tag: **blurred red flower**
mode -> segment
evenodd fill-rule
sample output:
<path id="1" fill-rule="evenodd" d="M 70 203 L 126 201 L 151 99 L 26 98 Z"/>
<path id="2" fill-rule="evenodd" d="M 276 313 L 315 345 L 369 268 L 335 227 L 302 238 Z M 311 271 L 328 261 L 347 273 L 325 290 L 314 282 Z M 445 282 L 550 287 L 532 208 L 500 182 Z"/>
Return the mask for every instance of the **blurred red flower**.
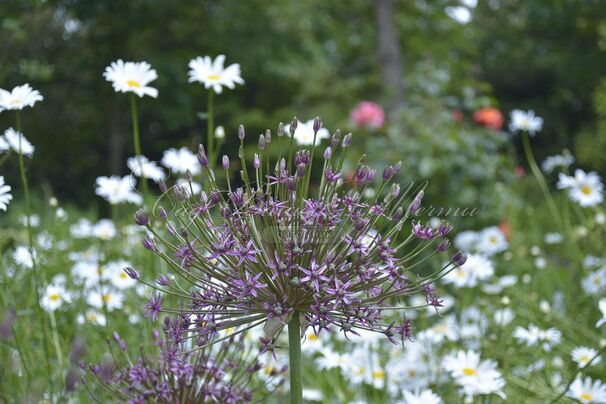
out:
<path id="1" fill-rule="evenodd" d="M 385 114 L 383 108 L 379 105 L 370 101 L 362 101 L 351 111 L 350 116 L 355 125 L 362 128 L 377 129 L 383 126 L 385 118 Z"/>
<path id="2" fill-rule="evenodd" d="M 504 120 L 503 114 L 499 110 L 495 108 L 489 107 L 484 107 L 474 112 L 473 116 L 473 120 L 477 123 L 481 125 L 492 129 L 499 130 L 502 128 Z"/>

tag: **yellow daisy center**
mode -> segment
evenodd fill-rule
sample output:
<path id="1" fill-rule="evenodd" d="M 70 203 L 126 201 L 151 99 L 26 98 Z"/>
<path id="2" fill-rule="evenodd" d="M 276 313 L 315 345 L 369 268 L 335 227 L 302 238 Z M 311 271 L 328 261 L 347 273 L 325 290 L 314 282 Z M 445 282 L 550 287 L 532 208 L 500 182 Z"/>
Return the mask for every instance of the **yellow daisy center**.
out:
<path id="1" fill-rule="evenodd" d="M 590 187 L 591 186 L 585 185 L 581 188 L 581 192 L 585 195 L 590 195 L 592 192 L 592 188 Z"/>
<path id="2" fill-rule="evenodd" d="M 220 76 L 217 74 L 209 74 L 208 77 L 209 80 L 213 80 L 214 81 L 219 80 Z"/>
<path id="3" fill-rule="evenodd" d="M 125 272 L 121 272 L 120 274 L 120 278 L 122 279 L 126 279 L 127 275 Z"/>
<path id="4" fill-rule="evenodd" d="M 385 377 L 385 372 L 382 370 L 378 370 L 373 372 L 373 377 L 376 379 L 384 379 Z"/>
<path id="5" fill-rule="evenodd" d="M 408 376 L 411 377 L 416 377 L 417 373 L 415 370 L 409 370 L 408 372 Z"/>
<path id="6" fill-rule="evenodd" d="M 266 375 L 270 375 L 274 370 L 274 367 L 272 366 L 269 366 L 265 367 L 264 371 Z"/>
<path id="7" fill-rule="evenodd" d="M 129 80 L 126 82 L 129 87 L 138 88 L 141 86 L 139 82 L 135 80 Z"/>
<path id="8" fill-rule="evenodd" d="M 308 340 L 312 341 L 316 341 L 318 340 L 318 336 L 313 333 L 307 336 Z"/>
<path id="9" fill-rule="evenodd" d="M 102 300 L 104 303 L 108 303 L 111 299 L 111 295 L 109 294 L 103 294 L 102 296 Z"/>
<path id="10" fill-rule="evenodd" d="M 470 368 L 463 368 L 463 374 L 467 376 L 472 376 L 477 374 L 477 373 L 474 369 Z"/>
<path id="11" fill-rule="evenodd" d="M 56 293 L 55 294 L 51 294 L 49 298 L 51 299 L 49 300 L 55 301 L 59 301 L 61 297 L 60 294 Z"/>
<path id="12" fill-rule="evenodd" d="M 579 357 L 579 361 L 582 363 L 588 362 L 590 359 L 590 357 L 586 355 L 582 355 Z"/>
<path id="13" fill-rule="evenodd" d="M 580 397 L 584 400 L 588 401 L 592 401 L 593 400 L 593 396 L 591 394 L 587 393 L 582 393 Z"/>

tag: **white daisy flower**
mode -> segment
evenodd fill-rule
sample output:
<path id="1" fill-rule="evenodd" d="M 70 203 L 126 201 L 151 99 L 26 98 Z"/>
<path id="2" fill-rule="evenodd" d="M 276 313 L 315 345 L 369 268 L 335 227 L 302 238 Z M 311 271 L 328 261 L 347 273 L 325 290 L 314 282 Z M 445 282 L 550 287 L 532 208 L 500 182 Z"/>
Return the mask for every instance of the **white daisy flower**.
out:
<path id="1" fill-rule="evenodd" d="M 566 149 L 561 155 L 555 155 L 547 157 L 542 164 L 541 167 L 544 172 L 548 174 L 552 172 L 557 168 L 561 167 L 562 168 L 567 168 L 574 163 L 575 159 Z"/>
<path id="2" fill-rule="evenodd" d="M 603 291 L 606 287 L 606 266 L 596 271 L 592 272 L 581 281 L 581 285 L 585 292 L 589 295 L 596 295 Z"/>
<path id="3" fill-rule="evenodd" d="M 303 352 L 310 354 L 322 351 L 326 345 L 326 339 L 327 333 L 321 333 L 317 336 L 312 327 L 308 327 L 305 332 L 305 335 L 301 347 Z"/>
<path id="4" fill-rule="evenodd" d="M 131 203 L 139 205 L 143 200 L 141 195 L 135 191 L 136 187 L 136 180 L 131 176 L 123 176 L 125 177 L 113 176 L 109 177 L 103 176 L 96 179 L 96 188 L 95 193 L 107 200 L 110 204 Z"/>
<path id="5" fill-rule="evenodd" d="M 41 307 L 48 312 L 54 311 L 60 308 L 63 304 L 71 302 L 71 297 L 69 293 L 66 289 L 62 282 L 53 282 L 47 286 L 45 290 L 42 295 L 40 303 Z"/>
<path id="6" fill-rule="evenodd" d="M 603 298 L 599 300 L 598 304 L 599 310 L 602 316 L 602 318 L 596 322 L 596 327 L 601 327 L 605 322 L 606 324 L 606 298 Z"/>
<path id="7" fill-rule="evenodd" d="M 586 367 L 591 360 L 591 366 L 594 366 L 600 362 L 602 357 L 596 356 L 599 352 L 594 349 L 589 347 L 580 346 L 573 349 L 571 353 L 572 360 L 577 363 L 580 368 Z"/>
<path id="8" fill-rule="evenodd" d="M 151 68 L 150 64 L 146 62 L 125 62 L 121 59 L 115 62 L 112 62 L 110 66 L 106 67 L 105 71 L 103 75 L 107 81 L 110 81 L 115 91 L 124 93 L 128 92 L 132 92 L 141 97 L 148 95 L 156 99 L 158 94 L 158 90 L 147 85 L 158 78 L 157 74 L 155 70 Z"/>
<path id="9" fill-rule="evenodd" d="M 148 157 L 142 156 L 135 156 L 127 159 L 127 166 L 135 176 L 150 179 L 157 182 L 166 178 L 165 174 L 161 168 L 154 162 L 149 161 Z"/>
<path id="10" fill-rule="evenodd" d="M 577 378 L 570 387 L 566 395 L 583 403 L 606 403 L 606 385 L 598 380 L 593 381 L 590 377 L 586 377 L 585 379 Z"/>
<path id="11" fill-rule="evenodd" d="M 505 308 L 503 309 L 499 309 L 495 310 L 494 315 L 494 319 L 495 323 L 501 327 L 503 327 L 509 324 L 513 320 L 515 316 L 514 312 L 510 309 L 509 308 Z"/>
<path id="12" fill-rule="evenodd" d="M 103 267 L 99 265 L 96 261 L 87 261 L 83 260 L 75 263 L 71 269 L 71 275 L 76 279 L 78 283 L 83 283 L 85 287 L 90 288 L 95 288 L 99 285 L 103 271 Z"/>
<path id="13" fill-rule="evenodd" d="M 161 162 L 168 167 L 174 172 L 180 174 L 185 174 L 189 170 L 194 175 L 200 174 L 201 168 L 200 164 L 195 154 L 185 147 L 181 147 L 180 149 L 176 149 L 172 148 L 165 151 Z"/>
<path id="14" fill-rule="evenodd" d="M 19 265 L 26 268 L 33 268 L 34 262 L 32 255 L 29 248 L 25 246 L 18 246 L 15 250 L 13 254 L 13 260 Z M 35 251 L 34 254 L 35 256 Z"/>
<path id="15" fill-rule="evenodd" d="M 214 61 L 208 56 L 193 58 L 189 63 L 189 82 L 198 82 L 204 85 L 206 89 L 212 88 L 218 95 L 222 92 L 223 86 L 233 90 L 236 84 L 244 84 L 244 80 L 242 79 L 239 64 L 232 64 L 224 68 L 225 55 L 218 55 Z"/>
<path id="16" fill-rule="evenodd" d="M 43 100 L 43 96 L 38 91 L 34 89 L 28 84 L 15 87 L 11 92 L 0 88 L 0 111 L 4 109 L 7 110 L 21 110 L 26 106 L 32 107 L 37 102 Z"/>
<path id="17" fill-rule="evenodd" d="M 327 348 L 320 351 L 322 355 L 315 360 L 317 365 L 318 365 L 319 369 L 333 369 L 337 368 L 343 370 L 349 365 L 350 359 L 348 355 L 339 353 Z"/>
<path id="18" fill-rule="evenodd" d="M 469 254 L 466 262 L 461 266 L 456 267 L 444 276 L 444 282 L 454 284 L 456 288 L 469 287 L 476 287 L 478 283 L 491 277 L 494 273 L 494 267 L 491 261 L 482 255 L 476 254 Z"/>
<path id="19" fill-rule="evenodd" d="M 80 218 L 76 223 L 71 225 L 69 230 L 72 237 L 80 239 L 85 238 L 91 237 L 93 233 L 93 223 L 89 220 L 85 218 Z"/>
<path id="20" fill-rule="evenodd" d="M 478 252 L 486 255 L 491 256 L 497 253 L 507 250 L 509 245 L 503 232 L 496 226 L 491 226 L 481 231 L 478 236 L 477 248 Z"/>
<path id="21" fill-rule="evenodd" d="M 530 347 L 542 343 L 542 346 L 545 351 L 550 351 L 553 345 L 559 344 L 561 337 L 561 332 L 553 327 L 546 330 L 542 330 L 535 325 L 530 324 L 528 329 L 519 326 L 514 330 L 513 337 L 517 339 L 519 344 L 525 344 Z"/>
<path id="22" fill-rule="evenodd" d="M 541 131 L 543 124 L 543 118 L 536 116 L 534 111 L 530 110 L 525 112 L 521 110 L 516 109 L 511 112 L 510 119 L 511 119 L 509 127 L 511 132 L 515 133 L 519 131 L 523 131 L 528 132 L 532 136 Z"/>
<path id="23" fill-rule="evenodd" d="M 464 231 L 458 233 L 454 239 L 453 244 L 458 248 L 466 252 L 472 251 L 476 246 L 479 239 L 479 233 L 475 231 L 468 230 Z"/>
<path id="24" fill-rule="evenodd" d="M 316 389 L 303 389 L 302 391 L 302 395 L 305 402 L 314 402 L 314 401 L 318 402 L 322 402 L 324 399 L 323 395 L 321 391 Z"/>
<path id="25" fill-rule="evenodd" d="M 448 316 L 441 321 L 435 324 L 430 328 L 424 331 L 423 338 L 435 344 L 440 344 L 446 340 L 451 341 L 456 341 L 458 338 L 459 328 L 455 318 L 452 316 Z"/>
<path id="26" fill-rule="evenodd" d="M 441 404 L 443 403 L 442 399 L 430 390 L 425 390 L 413 392 L 406 390 L 403 393 L 403 401 L 398 403 L 405 404 Z"/>
<path id="27" fill-rule="evenodd" d="M 76 321 L 80 324 L 85 324 L 87 323 L 95 325 L 104 326 L 107 324 L 106 318 L 103 313 L 93 309 L 88 309 L 85 314 L 79 314 Z"/>
<path id="28" fill-rule="evenodd" d="M 24 155 L 31 158 L 33 155 L 35 149 L 33 145 L 27 140 L 23 134 L 17 131 L 12 128 L 8 128 L 0 138 L 0 152 L 14 151 L 15 153 Z"/>
<path id="29" fill-rule="evenodd" d="M 117 234 L 117 230 L 115 224 L 109 219 L 101 219 L 93 226 L 92 233 L 93 236 L 102 240 L 109 240 L 114 238 Z"/>
<path id="30" fill-rule="evenodd" d="M 491 360 L 480 361 L 480 357 L 479 353 L 472 351 L 464 351 L 460 350 L 454 354 L 448 355 L 442 360 L 442 367 L 454 378 L 456 383 L 462 387 L 466 396 L 471 397 L 477 395 L 490 394 L 494 393 L 499 395 L 504 398 L 502 391 L 505 383 L 497 369 L 497 365 L 495 361 Z"/>
<path id="31" fill-rule="evenodd" d="M 584 207 L 589 207 L 599 205 L 603 200 L 603 185 L 600 178 L 597 173 L 593 172 L 587 173 L 581 169 L 577 169 L 574 176 L 568 176 L 562 173 L 559 174 L 559 179 L 557 185 L 558 189 L 567 189 L 570 198 Z"/>
<path id="32" fill-rule="evenodd" d="M 108 280 L 112 285 L 118 289 L 127 289 L 137 285 L 137 281 L 126 274 L 124 268 L 132 266 L 132 264 L 124 260 L 115 261 L 109 262 L 103 266 L 102 278 Z"/>
<path id="33" fill-rule="evenodd" d="M 400 394 L 401 386 L 406 386 L 407 389 L 414 390 L 425 389 L 434 380 L 435 370 L 439 368 L 439 363 L 430 345 L 419 343 L 406 345 L 404 350 L 400 347 L 393 346 L 389 358 L 390 358 L 385 367 L 387 370 L 389 383 L 387 387 L 391 395 L 395 397 Z"/>
<path id="34" fill-rule="evenodd" d="M 12 199 L 12 196 L 10 192 L 11 191 L 11 187 L 10 186 L 5 184 L 4 176 L 0 176 L 0 210 L 5 211 L 7 210 L 8 205 Z"/>
<path id="35" fill-rule="evenodd" d="M 554 232 L 549 232 L 551 233 L 546 233 L 544 237 L 544 240 L 546 244 L 559 244 L 564 240 L 564 236 L 560 233 Z"/>
<path id="36" fill-rule="evenodd" d="M 194 181 L 187 181 L 187 180 L 183 178 L 176 180 L 176 185 L 183 186 L 184 186 L 186 190 L 191 194 L 192 190 L 194 195 L 200 194 L 202 190 L 202 185 Z"/>
<path id="37" fill-rule="evenodd" d="M 107 310 L 112 311 L 116 309 L 122 309 L 124 301 L 124 295 L 120 292 L 106 289 L 101 291 L 96 290 L 92 291 L 87 295 L 86 300 L 87 304 L 98 309 L 102 309 L 105 305 L 107 308 Z"/>
<path id="38" fill-rule="evenodd" d="M 294 139 L 298 145 L 312 145 L 314 142 L 314 131 L 313 129 L 314 119 L 304 122 L 298 121 L 296 129 L 294 135 Z M 322 139 L 326 139 L 330 138 L 330 132 L 325 128 L 320 128 L 316 135 L 316 141 L 315 145 L 319 145 Z M 285 133 L 290 134 L 290 124 L 285 125 Z"/>
<path id="39" fill-rule="evenodd" d="M 40 224 L 40 216 L 36 214 L 33 214 L 29 216 L 29 223 L 31 227 L 38 227 Z M 26 215 L 20 215 L 19 217 L 19 221 L 23 226 L 27 226 L 28 216 Z"/>

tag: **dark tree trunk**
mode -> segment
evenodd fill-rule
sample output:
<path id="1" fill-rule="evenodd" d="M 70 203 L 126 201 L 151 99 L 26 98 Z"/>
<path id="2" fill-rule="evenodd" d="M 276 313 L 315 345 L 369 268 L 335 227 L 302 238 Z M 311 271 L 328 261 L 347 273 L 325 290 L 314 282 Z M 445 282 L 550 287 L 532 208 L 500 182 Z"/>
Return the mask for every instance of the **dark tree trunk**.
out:
<path id="1" fill-rule="evenodd" d="M 402 56 L 400 50 L 395 19 L 395 0 L 374 0 L 378 48 L 378 57 L 382 73 L 382 81 L 384 89 L 384 95 L 388 102 L 386 107 L 388 115 L 392 120 L 394 113 L 404 105 L 403 66 Z"/>

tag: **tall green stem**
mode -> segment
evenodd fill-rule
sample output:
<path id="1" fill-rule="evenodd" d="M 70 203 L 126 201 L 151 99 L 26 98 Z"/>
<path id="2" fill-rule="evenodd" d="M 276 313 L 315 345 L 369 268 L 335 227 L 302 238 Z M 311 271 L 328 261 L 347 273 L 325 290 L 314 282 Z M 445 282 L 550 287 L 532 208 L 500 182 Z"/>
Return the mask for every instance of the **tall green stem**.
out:
<path id="1" fill-rule="evenodd" d="M 48 346 L 48 338 L 44 315 L 43 311 L 40 305 L 40 293 L 39 289 L 42 285 L 38 265 L 37 267 L 33 238 L 33 234 L 31 226 L 31 206 L 28 181 L 25 169 L 24 159 L 22 149 L 22 139 L 23 137 L 19 110 L 16 110 L 16 124 L 19 135 L 19 147 L 18 154 L 20 175 L 24 191 L 26 214 L 26 226 L 28 237 L 28 244 L 33 266 L 33 273 L 34 289 L 36 301 L 36 307 L 43 338 L 43 347 L 46 361 L 47 373 L 51 397 L 53 393 L 53 387 L 50 357 Z"/>
<path id="2" fill-rule="evenodd" d="M 214 113 L 213 109 L 214 97 L 214 92 L 211 88 L 208 93 L 207 118 L 207 138 L 208 156 L 211 168 L 213 167 L 215 162 L 216 156 L 215 157 L 216 151 L 214 145 Z"/>
<path id="3" fill-rule="evenodd" d="M 301 347 L 301 338 L 300 315 L 298 311 L 295 311 L 291 320 L 288 324 L 289 346 L 289 361 L 290 383 L 290 404 L 300 404 L 303 402 L 302 397 L 302 370 Z"/>
<path id="4" fill-rule="evenodd" d="M 522 136 L 523 142 L 523 146 L 526 157 L 532 172 L 536 179 L 543 193 L 548 205 L 552 215 L 560 228 L 563 226 L 562 221 L 555 203 L 548 189 L 546 181 L 539 168 L 533 155 L 529 140 L 528 134 L 525 131 Z"/>
<path id="5" fill-rule="evenodd" d="M 142 154 L 140 143 L 139 129 L 138 116 L 138 112 L 136 100 L 136 95 L 133 93 L 130 100 L 131 102 L 131 110 L 132 120 L 133 136 L 134 146 L 136 158 L 138 160 Z M 147 180 L 142 174 L 140 178 L 142 185 L 142 190 L 144 198 L 149 197 L 149 191 L 148 187 Z M 143 166 L 140 167 L 141 175 L 143 172 Z M 138 165 L 143 163 L 138 161 Z"/>

